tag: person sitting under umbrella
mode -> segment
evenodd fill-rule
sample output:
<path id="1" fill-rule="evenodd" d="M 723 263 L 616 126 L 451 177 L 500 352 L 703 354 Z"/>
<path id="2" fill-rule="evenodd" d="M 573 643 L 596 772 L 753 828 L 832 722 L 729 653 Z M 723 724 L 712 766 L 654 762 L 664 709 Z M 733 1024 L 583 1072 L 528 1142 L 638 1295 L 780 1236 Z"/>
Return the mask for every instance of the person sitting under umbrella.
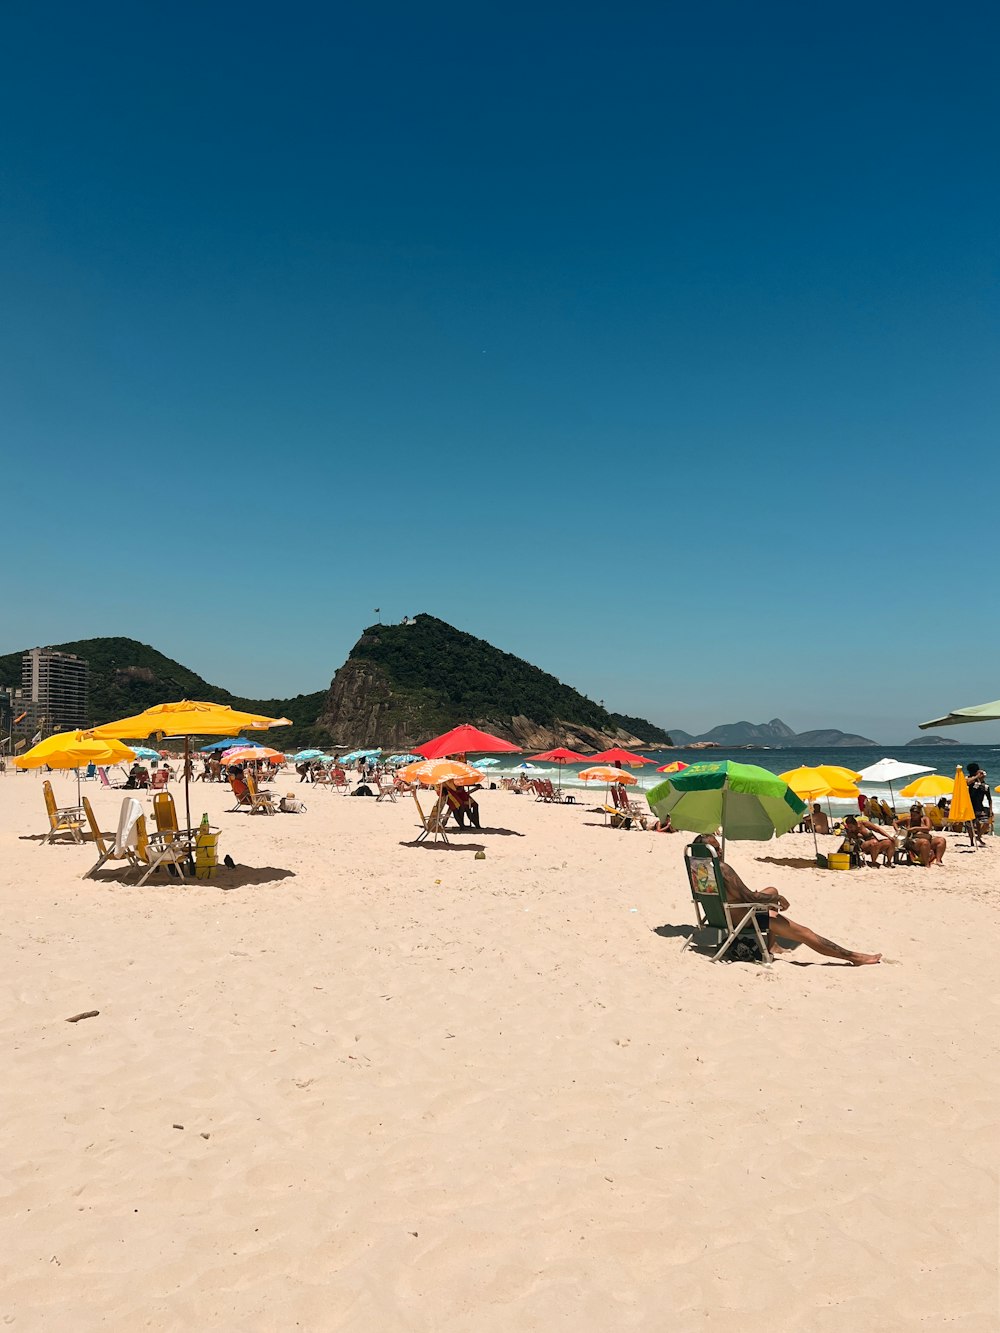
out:
<path id="1" fill-rule="evenodd" d="M 947 845 L 945 837 L 933 831 L 930 820 L 921 802 L 915 801 L 911 807 L 909 821 L 905 827 L 901 820 L 898 825 L 902 834 L 901 847 L 914 857 L 925 867 L 935 864 L 941 865 Z"/>
<path id="2" fill-rule="evenodd" d="M 448 810 L 454 817 L 458 828 L 465 828 L 464 818 L 468 817 L 471 826 L 480 829 L 479 806 L 467 789 L 451 782 L 447 782 L 442 785 L 442 793 Z"/>
<path id="3" fill-rule="evenodd" d="M 802 822 L 807 831 L 811 830 L 818 834 L 828 835 L 830 830 L 828 817 L 818 802 L 814 802 L 811 813 Z"/>
<path id="4" fill-rule="evenodd" d="M 789 901 L 773 886 L 758 892 L 750 890 L 735 871 L 722 859 L 720 854 L 720 864 L 728 902 L 766 905 L 769 910 L 767 945 L 770 952 L 775 955 L 785 952 L 775 939 L 805 944 L 819 954 L 849 962 L 853 966 L 876 964 L 881 961 L 882 954 L 866 954 L 850 950 L 820 936 L 810 929 L 791 920 L 782 914 L 789 908 Z M 714 835 L 700 835 L 699 840 L 720 852 L 719 842 Z"/>
<path id="5" fill-rule="evenodd" d="M 877 857 L 881 855 L 885 858 L 886 864 L 892 865 L 895 849 L 895 840 L 884 828 L 871 822 L 867 819 L 848 815 L 844 822 L 845 835 L 848 841 L 854 845 L 860 853 L 870 855 L 872 867 L 877 867 Z"/>

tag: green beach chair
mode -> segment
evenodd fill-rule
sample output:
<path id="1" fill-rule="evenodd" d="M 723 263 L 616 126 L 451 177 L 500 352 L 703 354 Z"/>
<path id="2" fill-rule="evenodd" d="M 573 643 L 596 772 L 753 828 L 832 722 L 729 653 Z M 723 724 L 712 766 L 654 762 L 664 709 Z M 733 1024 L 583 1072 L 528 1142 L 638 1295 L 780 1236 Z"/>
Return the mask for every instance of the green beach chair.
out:
<path id="1" fill-rule="evenodd" d="M 728 956 L 731 961 L 772 963 L 772 957 L 767 946 L 769 915 L 767 908 L 748 909 L 745 904 L 729 904 L 726 900 L 725 886 L 719 857 L 713 848 L 696 840 L 685 849 L 685 862 L 698 922 L 696 929 L 683 945 L 682 952 L 694 944 L 696 935 L 705 930 L 715 930 L 719 936 L 719 947 L 712 957 L 713 962 Z M 733 920 L 734 911 L 744 913 L 741 920 Z"/>

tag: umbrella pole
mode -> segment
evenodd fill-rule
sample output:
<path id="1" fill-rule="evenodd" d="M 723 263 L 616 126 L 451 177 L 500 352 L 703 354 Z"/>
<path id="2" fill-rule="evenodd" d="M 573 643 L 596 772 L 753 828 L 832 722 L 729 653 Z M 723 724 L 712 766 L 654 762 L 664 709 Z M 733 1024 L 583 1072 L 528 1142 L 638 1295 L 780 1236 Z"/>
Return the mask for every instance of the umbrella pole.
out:
<path id="1" fill-rule="evenodd" d="M 721 858 L 725 862 L 726 842 L 726 818 L 727 796 L 727 789 L 723 786 L 722 811 L 722 841 L 721 845 L 722 849 Z"/>
<path id="2" fill-rule="evenodd" d="M 189 779 L 189 752 L 190 738 L 185 735 L 184 740 L 185 747 L 184 760 L 185 796 L 186 826 L 189 831 L 192 827 L 191 823 Z"/>

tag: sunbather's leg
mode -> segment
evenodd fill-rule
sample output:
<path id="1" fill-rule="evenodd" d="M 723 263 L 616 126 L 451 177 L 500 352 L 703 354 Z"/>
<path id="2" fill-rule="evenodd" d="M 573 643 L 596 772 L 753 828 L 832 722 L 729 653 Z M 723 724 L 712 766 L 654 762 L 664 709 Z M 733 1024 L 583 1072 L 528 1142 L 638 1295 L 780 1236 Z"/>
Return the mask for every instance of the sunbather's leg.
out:
<path id="1" fill-rule="evenodd" d="M 866 954 L 848 950 L 820 936 L 808 928 L 792 921 L 783 915 L 779 914 L 771 917 L 768 935 L 768 947 L 774 952 L 781 952 L 780 945 L 776 950 L 773 946 L 774 937 L 804 944 L 823 955 L 844 960 L 855 966 L 878 963 L 881 959 L 882 954 Z"/>

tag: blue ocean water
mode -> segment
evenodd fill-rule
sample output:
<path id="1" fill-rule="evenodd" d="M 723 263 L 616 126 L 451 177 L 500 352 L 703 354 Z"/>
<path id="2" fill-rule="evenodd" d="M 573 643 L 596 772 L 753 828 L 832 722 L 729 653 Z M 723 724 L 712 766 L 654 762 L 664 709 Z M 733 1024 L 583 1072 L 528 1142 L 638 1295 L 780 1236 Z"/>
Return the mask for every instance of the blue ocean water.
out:
<path id="1" fill-rule="evenodd" d="M 780 773 L 805 765 L 833 764 L 859 771 L 886 756 L 904 763 L 924 766 L 939 774 L 954 778 L 956 766 L 976 761 L 986 770 L 992 788 L 1000 784 L 1000 745 L 976 745 L 971 738 L 968 744 L 888 747 L 833 748 L 826 750 L 816 748 L 673 750 L 642 749 L 640 753 L 656 762 L 652 765 L 627 770 L 637 779 L 637 789 L 648 789 L 663 781 L 666 775 L 656 773 L 656 767 L 678 761 L 689 764 L 705 761 L 734 760 Z M 561 778 L 562 787 L 585 788 L 589 785 L 580 781 L 578 774 L 586 765 L 556 765 L 538 761 L 537 766 L 557 784 Z M 498 757 L 501 763 L 483 770 L 491 779 L 517 775 L 520 763 L 533 762 L 528 754 Z M 888 784 L 861 782 L 862 792 L 880 797 L 889 797 Z M 894 796 L 909 779 L 894 785 Z M 469 761 L 475 765 L 475 756 L 469 755 Z"/>

